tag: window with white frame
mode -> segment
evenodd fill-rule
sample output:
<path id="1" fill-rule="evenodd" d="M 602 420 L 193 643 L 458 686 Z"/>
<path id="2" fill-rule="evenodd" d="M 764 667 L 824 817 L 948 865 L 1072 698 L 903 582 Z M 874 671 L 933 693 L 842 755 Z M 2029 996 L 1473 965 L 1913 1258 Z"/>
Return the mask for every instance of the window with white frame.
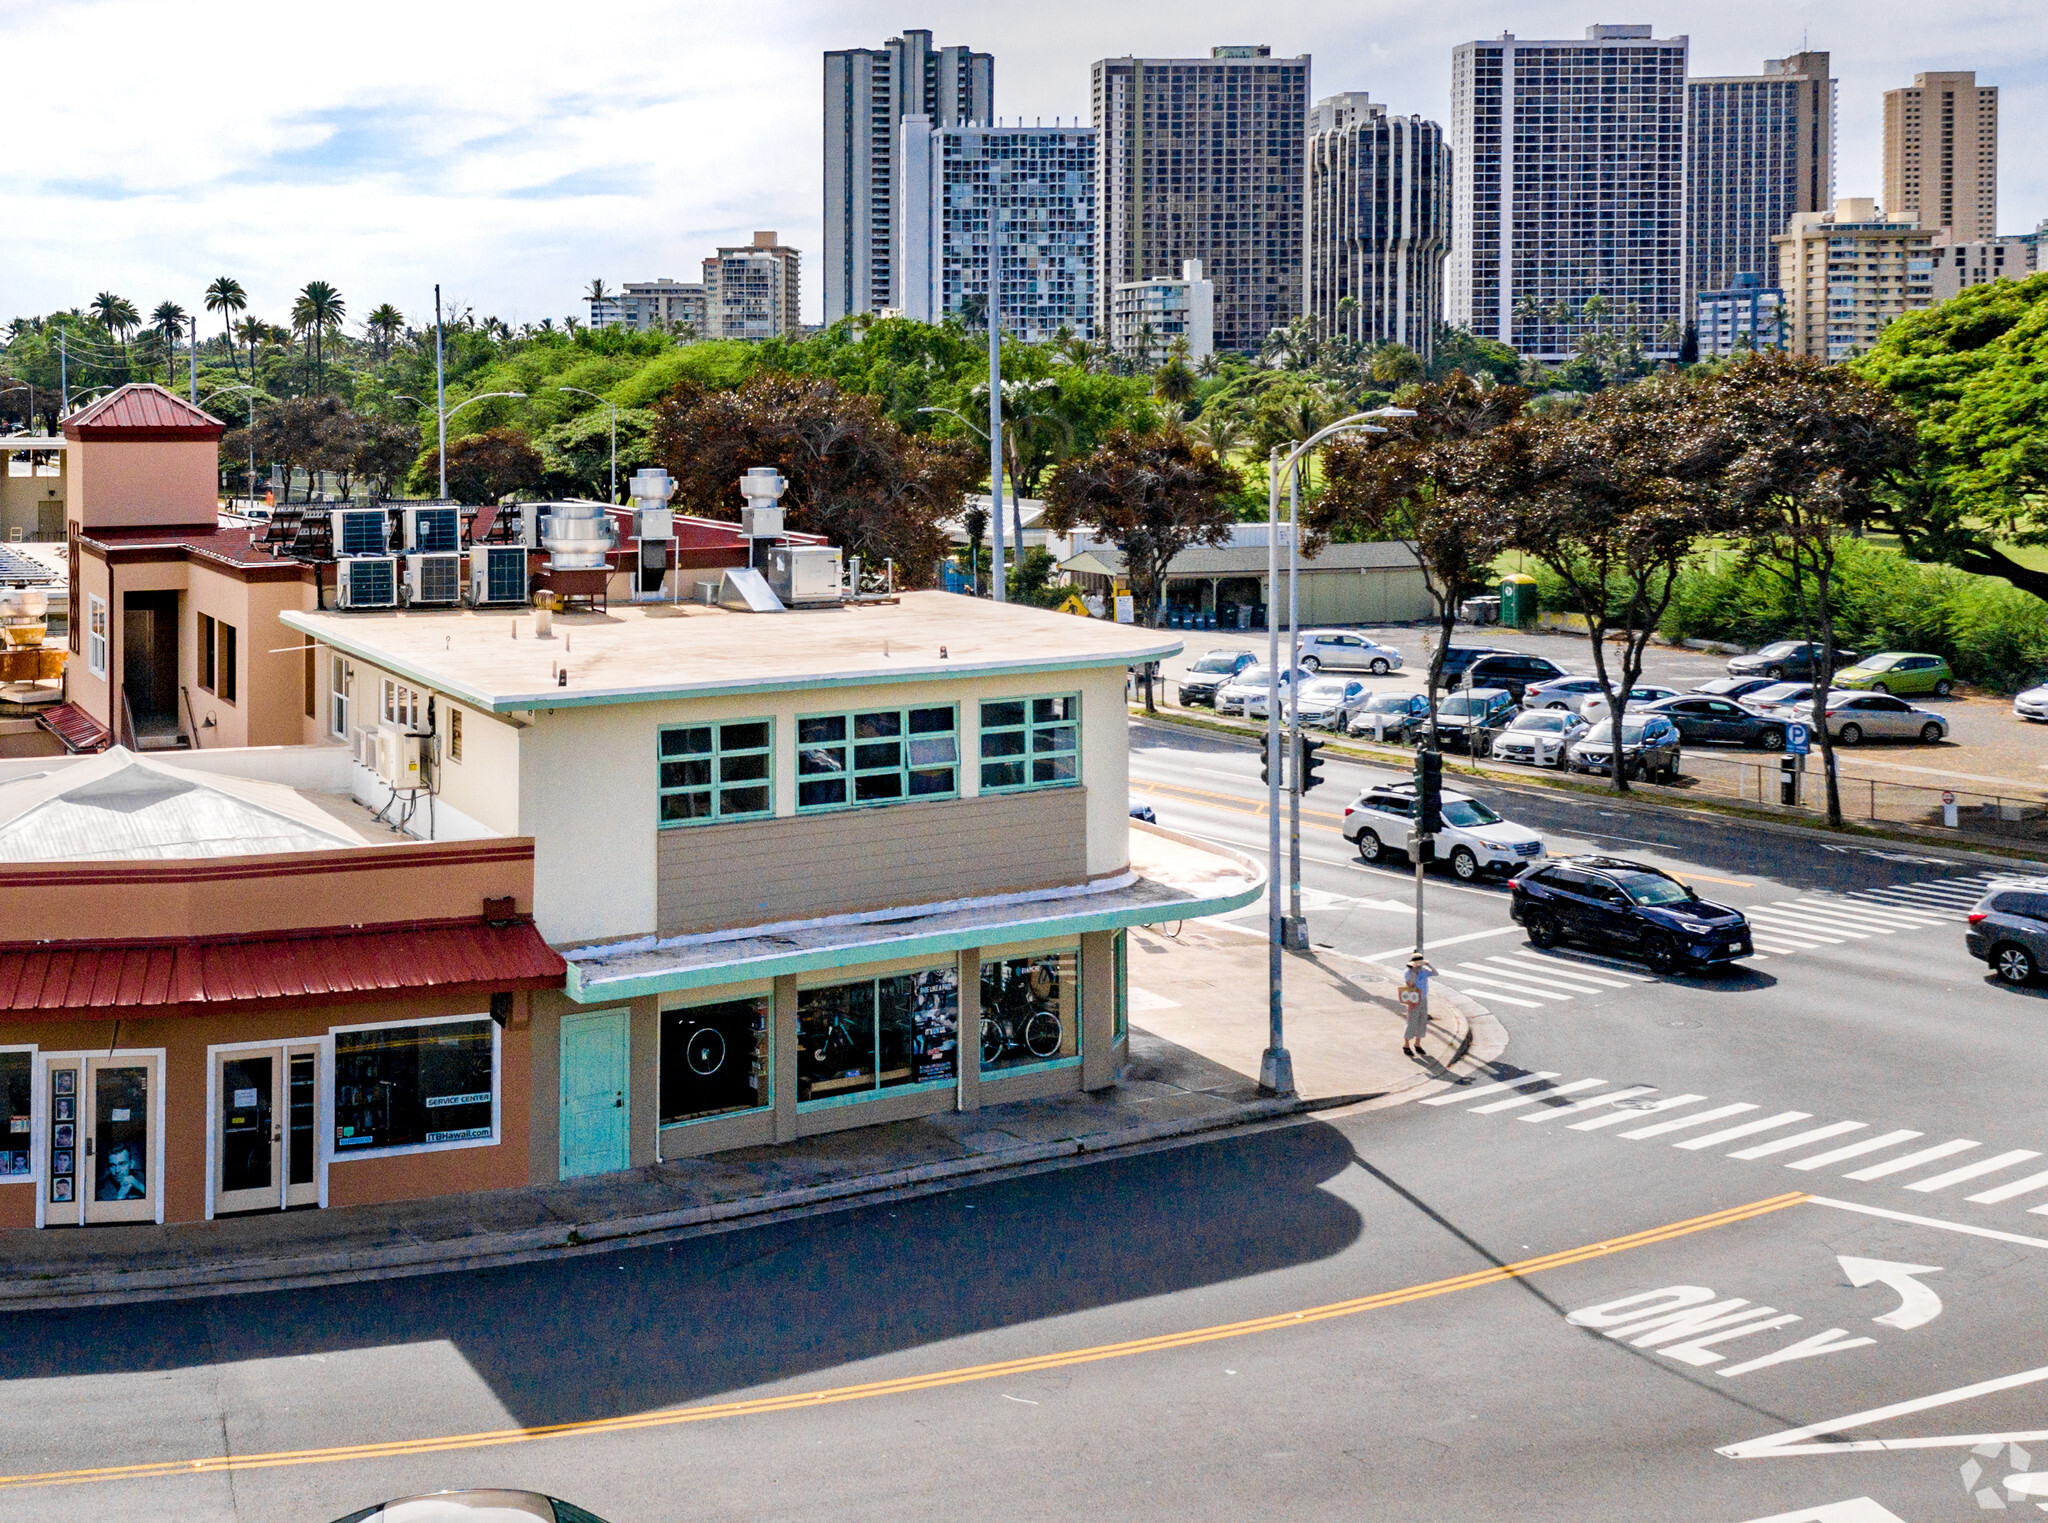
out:
<path id="1" fill-rule="evenodd" d="M 1078 695 L 1065 695 L 983 701 L 980 706 L 980 785 L 983 792 L 1066 786 L 1078 783 L 1078 738 L 1080 703 Z"/>
<path id="2" fill-rule="evenodd" d="M 334 1086 L 335 1156 L 496 1141 L 497 1024 L 487 1016 L 429 1020 L 408 1024 L 334 1030 Z"/>
<path id="3" fill-rule="evenodd" d="M 104 678 L 108 673 L 108 605 L 105 599 L 95 595 L 88 595 L 87 662 L 89 672 L 94 676 Z"/>
<path id="4" fill-rule="evenodd" d="M 346 740 L 350 734 L 349 668 L 343 657 L 336 655 L 331 657 L 330 676 L 330 730 L 335 737 Z"/>
<path id="5" fill-rule="evenodd" d="M 385 722 L 401 726 L 410 731 L 418 731 L 423 693 L 388 678 L 382 682 L 382 717 Z"/>

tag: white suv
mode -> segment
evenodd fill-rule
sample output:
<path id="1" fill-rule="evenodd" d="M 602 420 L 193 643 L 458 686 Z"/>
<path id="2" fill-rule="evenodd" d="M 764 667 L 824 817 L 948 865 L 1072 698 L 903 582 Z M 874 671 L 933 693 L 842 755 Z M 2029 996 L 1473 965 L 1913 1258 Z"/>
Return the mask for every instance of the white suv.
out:
<path id="1" fill-rule="evenodd" d="M 1545 858 L 1544 843 L 1534 832 L 1501 818 L 1484 804 L 1462 793 L 1446 790 L 1442 794 L 1443 829 L 1434 837 L 1433 854 L 1437 860 L 1447 862 L 1454 876 L 1469 881 L 1488 871 L 1511 874 Z M 1412 781 L 1370 787 L 1345 809 L 1341 830 L 1365 863 L 1376 863 L 1411 854 L 1415 789 Z"/>

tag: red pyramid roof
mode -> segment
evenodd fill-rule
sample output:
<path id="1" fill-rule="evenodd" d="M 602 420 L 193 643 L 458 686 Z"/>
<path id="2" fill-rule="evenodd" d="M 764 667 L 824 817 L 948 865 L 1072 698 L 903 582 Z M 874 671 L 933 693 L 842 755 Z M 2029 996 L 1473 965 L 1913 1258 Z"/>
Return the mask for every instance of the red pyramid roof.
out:
<path id="1" fill-rule="evenodd" d="M 136 441 L 215 441 L 223 435 L 225 424 L 157 384 L 144 382 L 127 384 L 63 419 L 61 427 L 67 439 Z"/>

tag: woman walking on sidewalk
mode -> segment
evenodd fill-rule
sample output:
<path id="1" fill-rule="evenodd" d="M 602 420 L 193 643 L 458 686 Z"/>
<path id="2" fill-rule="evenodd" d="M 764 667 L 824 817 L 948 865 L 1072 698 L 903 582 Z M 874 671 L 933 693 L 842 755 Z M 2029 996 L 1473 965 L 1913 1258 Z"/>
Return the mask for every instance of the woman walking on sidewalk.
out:
<path id="1" fill-rule="evenodd" d="M 1407 1019 L 1402 1048 L 1404 1055 L 1419 1058 L 1424 1056 L 1422 1045 L 1429 1021 L 1428 1004 L 1429 982 L 1436 971 L 1419 950 L 1410 959 L 1400 991 L 1400 998 L 1407 1011 Z"/>

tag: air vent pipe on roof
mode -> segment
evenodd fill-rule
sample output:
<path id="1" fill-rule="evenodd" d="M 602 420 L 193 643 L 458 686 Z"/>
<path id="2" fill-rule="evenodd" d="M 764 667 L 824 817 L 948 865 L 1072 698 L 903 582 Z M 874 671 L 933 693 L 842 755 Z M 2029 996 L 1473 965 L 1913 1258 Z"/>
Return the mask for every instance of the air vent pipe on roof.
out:
<path id="1" fill-rule="evenodd" d="M 787 490 L 787 483 L 773 467 L 753 467 L 741 477 L 738 487 L 747 504 L 742 512 L 741 535 L 749 541 L 748 565 L 757 570 L 763 565 L 767 548 L 784 534 L 783 512 L 778 502 Z"/>
<path id="2" fill-rule="evenodd" d="M 550 552 L 550 569 L 558 571 L 600 569 L 608 566 L 607 555 L 612 546 L 611 525 L 605 505 L 597 503 L 570 502 L 550 504 L 542 539 L 543 547 Z"/>

